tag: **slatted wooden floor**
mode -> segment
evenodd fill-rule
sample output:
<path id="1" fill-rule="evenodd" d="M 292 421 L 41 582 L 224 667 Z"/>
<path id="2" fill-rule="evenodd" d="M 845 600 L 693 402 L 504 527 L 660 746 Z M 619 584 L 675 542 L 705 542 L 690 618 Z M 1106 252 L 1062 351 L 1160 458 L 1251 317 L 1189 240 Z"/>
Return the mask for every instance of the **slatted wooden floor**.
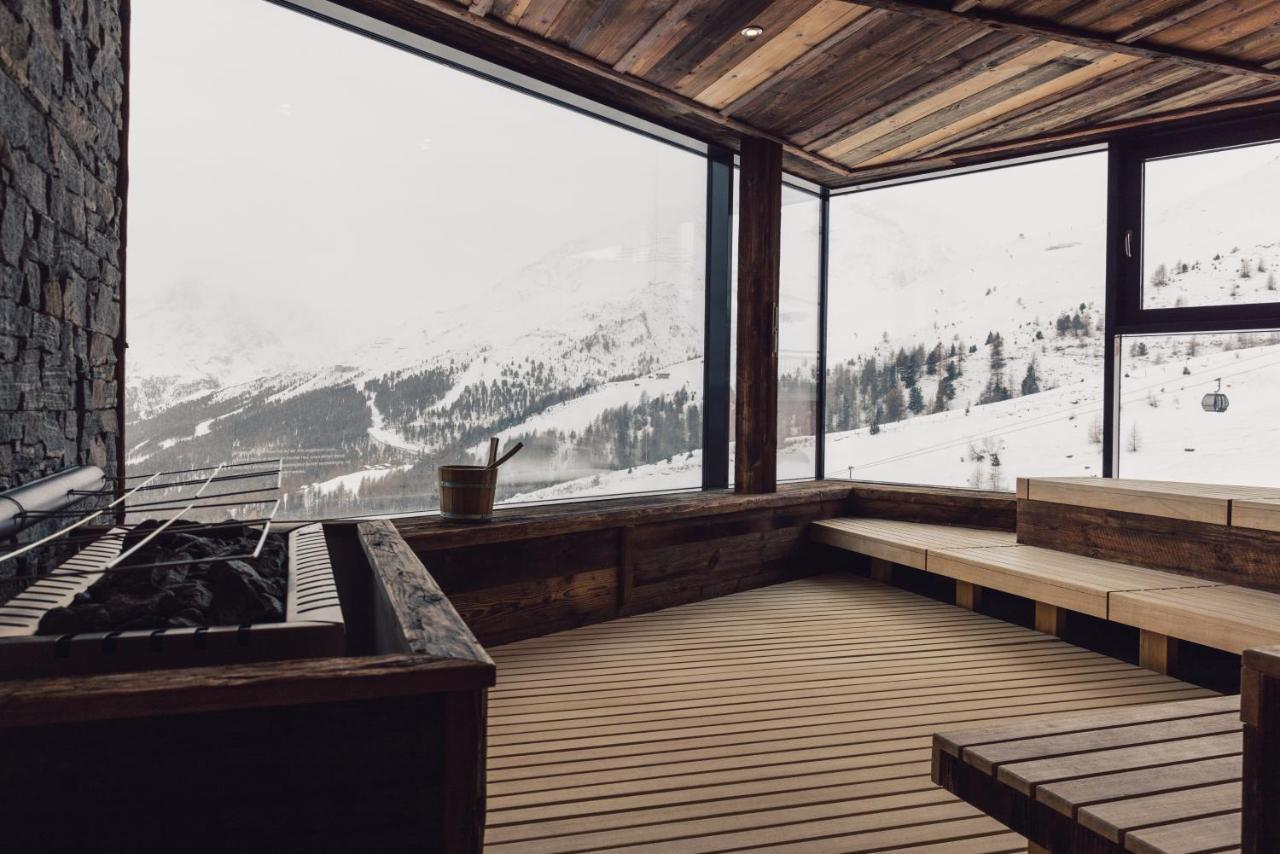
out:
<path id="1" fill-rule="evenodd" d="M 1204 690 L 1069 645 L 1054 638 L 854 576 L 829 574 L 491 649 L 500 671 L 490 701 L 488 850 L 530 852 L 628 851 L 955 852 L 1025 851 L 1025 840 L 929 782 L 931 733 L 1040 714 L 1212 696 Z"/>

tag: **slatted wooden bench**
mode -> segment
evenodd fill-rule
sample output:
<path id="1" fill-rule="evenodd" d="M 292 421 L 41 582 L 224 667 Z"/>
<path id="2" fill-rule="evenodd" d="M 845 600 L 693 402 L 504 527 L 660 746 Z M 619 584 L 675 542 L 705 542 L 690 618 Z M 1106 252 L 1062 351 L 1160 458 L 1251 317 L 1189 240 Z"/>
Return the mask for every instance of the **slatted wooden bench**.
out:
<path id="1" fill-rule="evenodd" d="M 892 520 L 868 519 L 834 519 L 813 523 L 810 536 L 816 541 L 869 556 L 873 577 L 888 582 L 893 564 L 900 564 L 956 580 L 956 604 L 975 608 L 985 587 L 1028 598 L 1036 602 L 1036 628 L 1050 634 L 1061 634 L 1067 613 L 1074 611 L 1136 627 L 1141 633 L 1139 661 L 1152 669 L 1167 673 L 1176 659 L 1176 638 L 1236 653 L 1248 647 L 1280 644 L 1280 595 L 1175 573 L 1017 543 L 1013 533 Z"/>
<path id="2" fill-rule="evenodd" d="M 1238 849 L 1241 843 L 1243 744 L 1238 695 L 1041 719 L 995 727 L 934 735 L 933 780 L 1024 835 L 1043 850 L 1058 852 L 1136 852 L 1140 854 L 1187 854 Z"/>
<path id="3" fill-rule="evenodd" d="M 1242 851 L 1246 854 L 1274 854 L 1280 847 L 1280 687 L 1280 648 L 1247 650 L 1243 657 L 1242 695 L 1039 718 L 985 728 L 934 735 L 932 775 L 933 781 L 1029 838 L 1032 852 L 1131 852 L 1135 854 L 1189 854 Z"/>

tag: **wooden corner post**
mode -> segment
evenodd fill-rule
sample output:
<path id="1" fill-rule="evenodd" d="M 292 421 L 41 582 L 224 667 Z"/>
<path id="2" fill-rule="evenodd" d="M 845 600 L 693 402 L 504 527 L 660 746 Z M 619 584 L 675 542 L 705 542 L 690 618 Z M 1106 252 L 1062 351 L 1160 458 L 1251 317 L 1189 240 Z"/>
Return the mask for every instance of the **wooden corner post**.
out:
<path id="1" fill-rule="evenodd" d="M 1280 849 L 1280 814 L 1276 807 L 1280 802 L 1280 647 L 1245 650 L 1242 662 L 1241 716 L 1244 723 L 1242 846 L 1243 854 L 1272 854 Z"/>
<path id="2" fill-rule="evenodd" d="M 777 142 L 744 136 L 741 141 L 739 210 L 736 398 L 735 415 L 735 488 L 738 493 L 763 494 L 777 491 L 776 469 L 778 402 L 778 358 L 781 228 L 782 148 Z"/>

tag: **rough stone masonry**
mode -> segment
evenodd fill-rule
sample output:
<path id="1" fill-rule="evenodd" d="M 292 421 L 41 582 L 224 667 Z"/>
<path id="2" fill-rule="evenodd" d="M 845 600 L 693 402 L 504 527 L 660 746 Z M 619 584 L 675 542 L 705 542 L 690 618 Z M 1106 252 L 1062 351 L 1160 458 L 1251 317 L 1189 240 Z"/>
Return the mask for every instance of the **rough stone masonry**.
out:
<path id="1" fill-rule="evenodd" d="M 121 327 L 121 242 L 124 207 L 119 176 L 125 109 L 125 40 L 128 0 L 0 0 L 0 491 L 77 463 L 94 463 L 113 473 L 121 416 L 117 409 L 116 346 Z M 8 562 L 0 564 L 0 579 L 15 572 Z"/>

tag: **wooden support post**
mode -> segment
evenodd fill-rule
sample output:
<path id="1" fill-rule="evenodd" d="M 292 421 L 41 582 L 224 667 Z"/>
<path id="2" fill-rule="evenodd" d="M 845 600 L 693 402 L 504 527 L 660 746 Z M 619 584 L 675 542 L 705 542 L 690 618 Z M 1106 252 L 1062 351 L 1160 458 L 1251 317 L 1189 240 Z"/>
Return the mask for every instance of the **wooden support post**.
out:
<path id="1" fill-rule="evenodd" d="M 1061 637 L 1065 631 L 1066 619 L 1069 611 L 1043 602 L 1035 602 L 1035 629 L 1040 632 Z"/>
<path id="2" fill-rule="evenodd" d="M 1273 854 L 1280 849 L 1280 812 L 1275 808 L 1280 801 L 1280 647 L 1270 647 L 1265 649 L 1246 650 L 1242 659 L 1241 717 L 1244 723 L 1242 844 L 1243 854 Z"/>
<path id="3" fill-rule="evenodd" d="M 1153 631 L 1141 630 L 1139 641 L 1139 663 L 1141 667 L 1163 674 L 1172 675 L 1177 671 L 1178 640 L 1174 638 Z"/>
<path id="4" fill-rule="evenodd" d="M 738 493 L 759 494 L 776 492 L 776 473 L 778 402 L 777 397 L 781 227 L 782 146 L 769 140 L 742 137 L 740 153 L 736 396 L 735 419 L 735 488 Z"/>
<path id="5" fill-rule="evenodd" d="M 892 583 L 893 577 L 893 563 L 879 558 L 869 558 L 870 568 L 870 574 L 872 579 L 887 584 Z"/>
<path id="6" fill-rule="evenodd" d="M 979 585 L 957 580 L 955 584 L 955 605 L 971 610 L 978 610 L 981 606 L 983 588 Z"/>

